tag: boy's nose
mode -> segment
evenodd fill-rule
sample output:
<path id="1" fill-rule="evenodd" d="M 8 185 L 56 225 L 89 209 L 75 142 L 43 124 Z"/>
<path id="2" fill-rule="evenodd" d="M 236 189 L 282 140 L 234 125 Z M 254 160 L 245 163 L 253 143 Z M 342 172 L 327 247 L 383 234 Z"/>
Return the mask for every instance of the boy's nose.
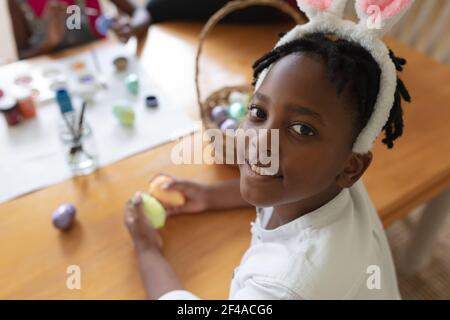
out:
<path id="1" fill-rule="evenodd" d="M 257 134 L 254 138 L 250 140 L 250 155 L 259 158 L 257 154 L 263 154 L 267 157 L 279 156 L 279 129 L 273 129 L 269 130 L 265 129 L 258 129 Z"/>

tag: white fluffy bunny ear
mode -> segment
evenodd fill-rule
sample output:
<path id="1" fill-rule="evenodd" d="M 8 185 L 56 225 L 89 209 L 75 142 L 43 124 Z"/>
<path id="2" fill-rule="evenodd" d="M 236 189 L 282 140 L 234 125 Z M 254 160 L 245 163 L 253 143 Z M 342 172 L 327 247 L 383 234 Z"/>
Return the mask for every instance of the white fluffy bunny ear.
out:
<path id="1" fill-rule="evenodd" d="M 347 0 L 297 0 L 298 7 L 305 13 L 310 20 L 320 13 L 325 12 L 341 17 L 343 16 L 343 14 Z"/>
<path id="2" fill-rule="evenodd" d="M 398 22 L 403 15 L 409 8 L 413 4 L 414 0 L 356 0 L 355 8 L 360 21 L 360 26 L 370 29 L 376 30 L 378 32 L 382 35 L 388 32 L 396 22 Z"/>

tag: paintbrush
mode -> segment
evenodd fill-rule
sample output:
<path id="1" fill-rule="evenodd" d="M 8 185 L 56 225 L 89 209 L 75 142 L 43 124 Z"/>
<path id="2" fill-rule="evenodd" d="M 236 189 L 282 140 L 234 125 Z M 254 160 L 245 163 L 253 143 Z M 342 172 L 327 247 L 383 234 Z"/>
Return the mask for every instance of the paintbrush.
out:
<path id="1" fill-rule="evenodd" d="M 70 131 L 72 135 L 72 136 L 75 140 L 76 136 L 76 133 L 74 128 L 72 124 L 70 124 L 70 123 L 65 114 L 66 113 L 61 113 L 61 114 L 66 125 Z"/>
<path id="2" fill-rule="evenodd" d="M 87 104 L 87 102 L 85 101 L 83 101 L 82 107 L 79 120 L 77 134 L 76 139 L 78 140 L 80 139 L 82 135 L 82 131 L 84 122 L 84 116 Z"/>
<path id="3" fill-rule="evenodd" d="M 95 68 L 98 74 L 98 77 L 97 77 L 102 88 L 106 90 L 108 87 L 103 75 L 100 62 L 98 58 L 98 56 L 96 50 L 93 48 L 91 51 L 91 56 L 92 56 Z"/>

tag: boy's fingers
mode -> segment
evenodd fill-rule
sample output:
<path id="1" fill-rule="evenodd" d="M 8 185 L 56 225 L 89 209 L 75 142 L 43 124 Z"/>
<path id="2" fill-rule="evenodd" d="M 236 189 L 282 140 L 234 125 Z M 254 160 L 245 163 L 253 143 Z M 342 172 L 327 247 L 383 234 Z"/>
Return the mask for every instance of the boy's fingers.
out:
<path id="1" fill-rule="evenodd" d="M 176 207 L 169 207 L 171 208 L 166 208 L 166 212 L 168 216 L 171 216 L 181 213 L 181 209 Z"/>
<path id="2" fill-rule="evenodd" d="M 126 205 L 125 207 L 125 211 L 124 218 L 126 224 L 130 226 L 131 225 L 133 225 L 136 220 L 136 211 L 135 211 L 131 200 L 129 200 Z"/>
<path id="3" fill-rule="evenodd" d="M 165 183 L 161 186 L 163 190 L 176 189 L 180 187 L 180 182 L 178 181 L 172 180 L 174 181 L 172 181 Z"/>
<path id="4" fill-rule="evenodd" d="M 144 215 L 143 201 L 141 193 L 137 192 L 134 196 L 132 200 L 133 210 L 135 214 L 136 219 L 142 219 L 142 218 Z"/>

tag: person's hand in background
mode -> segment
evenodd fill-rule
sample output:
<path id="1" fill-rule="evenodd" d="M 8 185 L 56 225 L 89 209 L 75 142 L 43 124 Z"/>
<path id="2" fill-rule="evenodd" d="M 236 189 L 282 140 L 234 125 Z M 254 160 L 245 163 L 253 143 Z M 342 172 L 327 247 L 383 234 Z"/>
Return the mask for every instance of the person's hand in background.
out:
<path id="1" fill-rule="evenodd" d="M 67 18 L 66 7 L 61 3 L 57 1 L 51 1 L 46 4 L 44 14 L 44 18 L 47 22 L 46 27 L 46 37 L 42 43 L 42 47 L 50 51 L 63 41 L 65 35 L 66 29 L 65 23 Z"/>
<path id="2" fill-rule="evenodd" d="M 151 22 L 150 15 L 146 9 L 141 7 L 133 6 L 132 8 L 128 8 L 128 15 L 120 14 L 115 18 L 111 27 L 114 32 L 117 36 L 121 42 L 126 43 L 131 37 L 135 36 L 140 37 L 144 36 Z"/>
<path id="3" fill-rule="evenodd" d="M 112 24 L 111 28 L 117 36 L 120 41 L 124 43 L 125 43 L 133 36 L 135 32 L 130 22 L 130 18 L 126 16 L 120 15 L 118 17 L 114 18 L 113 24 Z"/>

